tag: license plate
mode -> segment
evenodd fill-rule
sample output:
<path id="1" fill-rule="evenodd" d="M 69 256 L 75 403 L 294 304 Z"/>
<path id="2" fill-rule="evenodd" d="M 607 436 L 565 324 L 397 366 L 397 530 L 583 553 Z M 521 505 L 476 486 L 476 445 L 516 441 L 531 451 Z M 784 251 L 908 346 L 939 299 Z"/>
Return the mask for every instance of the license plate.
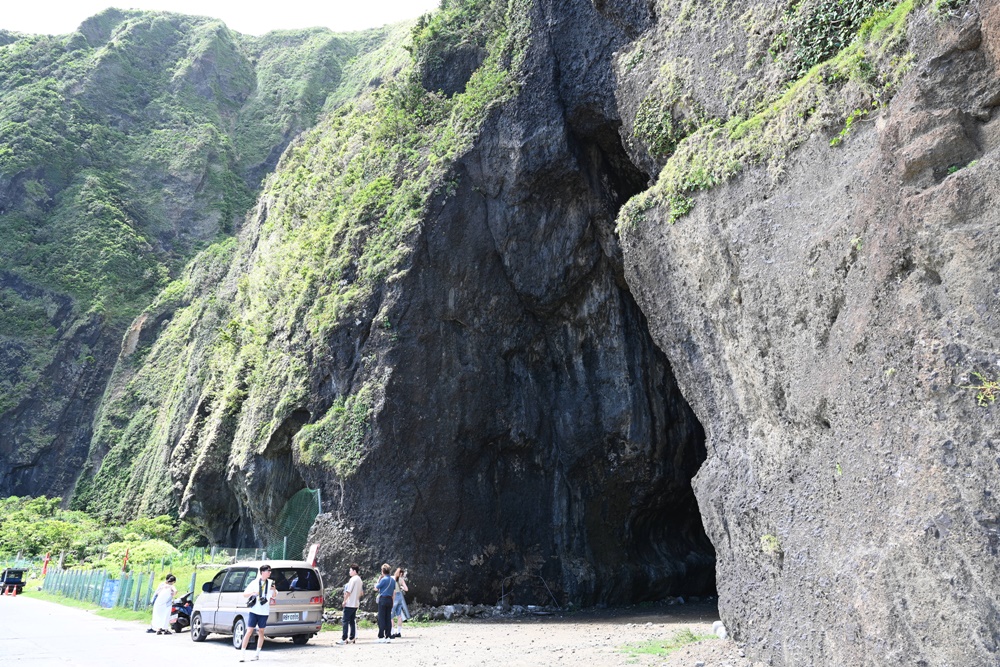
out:
<path id="1" fill-rule="evenodd" d="M 300 621 L 301 616 L 299 612 L 293 613 L 282 613 L 282 622 Z"/>
<path id="2" fill-rule="evenodd" d="M 178 618 L 177 614 L 174 614 L 169 617 L 169 622 L 172 623 L 176 623 Z"/>

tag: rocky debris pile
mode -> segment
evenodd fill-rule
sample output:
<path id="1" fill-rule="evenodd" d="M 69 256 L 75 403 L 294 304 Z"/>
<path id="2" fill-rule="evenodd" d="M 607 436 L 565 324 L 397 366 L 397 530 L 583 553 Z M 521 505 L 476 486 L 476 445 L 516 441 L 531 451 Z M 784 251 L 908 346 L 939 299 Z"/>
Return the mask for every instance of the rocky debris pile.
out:
<path id="1" fill-rule="evenodd" d="M 479 604 L 454 604 L 437 606 L 409 603 L 412 619 L 419 621 L 448 621 L 466 619 L 512 618 L 523 616 L 545 616 L 583 611 L 579 608 L 569 604 L 567 607 L 511 604 L 507 601 L 503 601 L 494 606 Z M 627 607 L 625 609 L 674 606 L 690 604 L 713 603 L 717 600 L 714 596 L 691 596 L 686 598 L 681 596 L 671 596 L 655 602 L 647 602 Z M 337 609 L 327 609 L 324 613 L 324 623 L 340 624 L 342 620 L 342 611 Z M 377 622 L 376 612 L 358 610 L 357 619 Z M 726 639 L 728 635 L 721 621 L 716 621 L 712 631 L 722 639 Z M 608 605 L 599 605 L 593 609 L 605 609 Z"/>

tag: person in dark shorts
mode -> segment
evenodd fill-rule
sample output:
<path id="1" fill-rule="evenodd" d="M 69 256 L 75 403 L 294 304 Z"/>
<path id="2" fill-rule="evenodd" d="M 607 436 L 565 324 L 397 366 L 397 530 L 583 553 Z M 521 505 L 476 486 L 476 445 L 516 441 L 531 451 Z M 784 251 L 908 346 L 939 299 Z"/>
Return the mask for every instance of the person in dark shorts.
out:
<path id="1" fill-rule="evenodd" d="M 254 598 L 254 604 L 249 607 L 247 630 L 243 639 L 240 656 L 240 662 L 246 662 L 246 649 L 255 628 L 258 634 L 258 640 L 254 660 L 258 660 L 264 643 L 264 634 L 267 623 L 270 603 L 276 599 L 276 588 L 270 580 L 271 567 L 265 564 L 260 566 L 259 575 L 247 585 L 243 595 L 250 603 L 250 598 Z"/>
<path id="2" fill-rule="evenodd" d="M 391 613 L 396 582 L 390 574 L 391 569 L 388 564 L 383 564 L 381 568 L 382 576 L 376 584 L 375 589 L 378 593 L 378 625 L 379 631 L 377 643 L 386 643 L 391 641 L 392 628 Z"/>

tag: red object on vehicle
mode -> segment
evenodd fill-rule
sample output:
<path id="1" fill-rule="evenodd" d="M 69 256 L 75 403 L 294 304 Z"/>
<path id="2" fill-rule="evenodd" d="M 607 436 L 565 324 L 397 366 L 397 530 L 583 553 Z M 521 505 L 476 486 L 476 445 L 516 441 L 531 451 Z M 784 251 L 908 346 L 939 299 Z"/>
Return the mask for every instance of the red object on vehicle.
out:
<path id="1" fill-rule="evenodd" d="M 320 596 L 315 596 L 317 597 L 312 597 L 310 601 L 311 604 L 319 604 L 323 602 L 323 598 Z"/>

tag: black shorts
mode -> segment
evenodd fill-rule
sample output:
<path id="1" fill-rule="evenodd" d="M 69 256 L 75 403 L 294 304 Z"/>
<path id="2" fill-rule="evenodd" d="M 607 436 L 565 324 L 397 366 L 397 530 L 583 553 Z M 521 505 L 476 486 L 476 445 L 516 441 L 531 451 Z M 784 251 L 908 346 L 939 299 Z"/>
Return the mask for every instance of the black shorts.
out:
<path id="1" fill-rule="evenodd" d="M 260 615 L 250 612 L 249 614 L 248 627 L 252 629 L 253 628 L 258 628 L 262 629 L 266 628 L 267 624 L 267 615 Z"/>

